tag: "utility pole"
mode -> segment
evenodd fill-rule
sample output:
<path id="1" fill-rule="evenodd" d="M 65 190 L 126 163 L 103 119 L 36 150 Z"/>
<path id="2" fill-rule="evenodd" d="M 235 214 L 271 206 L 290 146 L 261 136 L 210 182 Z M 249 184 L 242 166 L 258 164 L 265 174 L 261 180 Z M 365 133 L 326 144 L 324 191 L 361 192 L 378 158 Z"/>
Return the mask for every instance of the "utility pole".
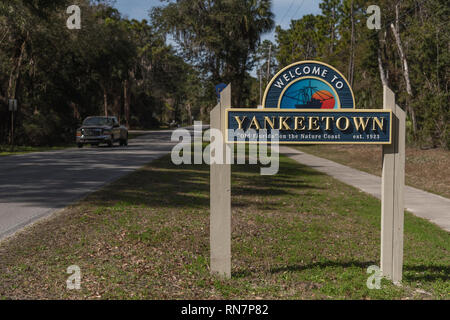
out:
<path id="1" fill-rule="evenodd" d="M 267 84 L 269 81 L 270 65 L 271 63 L 271 50 L 272 44 L 270 44 L 269 49 L 268 63 L 267 70 Z"/>

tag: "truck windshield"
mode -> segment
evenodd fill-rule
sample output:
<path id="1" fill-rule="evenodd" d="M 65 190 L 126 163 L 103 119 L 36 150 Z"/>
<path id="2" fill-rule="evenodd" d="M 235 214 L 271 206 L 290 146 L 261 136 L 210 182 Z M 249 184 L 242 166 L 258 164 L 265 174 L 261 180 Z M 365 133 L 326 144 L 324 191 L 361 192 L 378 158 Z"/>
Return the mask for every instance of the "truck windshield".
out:
<path id="1" fill-rule="evenodd" d="M 113 124 L 113 120 L 111 118 L 101 117 L 90 117 L 92 118 L 87 118 L 83 123 L 84 126 L 90 126 L 94 125 L 105 126 L 105 125 L 110 126 Z"/>

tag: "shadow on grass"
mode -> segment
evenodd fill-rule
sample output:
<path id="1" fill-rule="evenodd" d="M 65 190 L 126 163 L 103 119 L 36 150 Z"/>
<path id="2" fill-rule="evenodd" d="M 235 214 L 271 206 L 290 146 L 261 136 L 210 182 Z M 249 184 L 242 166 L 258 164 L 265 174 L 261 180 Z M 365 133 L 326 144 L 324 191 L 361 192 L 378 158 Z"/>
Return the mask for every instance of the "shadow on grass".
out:
<path id="1" fill-rule="evenodd" d="M 432 282 L 437 280 L 450 281 L 450 265 L 439 265 L 427 266 L 421 265 L 411 266 L 405 265 L 404 268 L 404 277 L 403 275 L 404 280 L 413 282 L 416 281 Z"/>
<path id="2" fill-rule="evenodd" d="M 448 281 L 450 280 L 450 266 L 440 265 L 429 266 L 423 265 L 419 265 L 413 266 L 405 265 L 403 271 L 403 280 L 407 282 L 414 282 L 418 281 L 427 282 L 433 282 L 437 280 Z M 308 264 L 296 264 L 284 266 L 270 268 L 270 273 L 273 274 L 288 272 L 300 272 L 318 268 L 323 269 L 330 268 L 349 268 L 353 267 L 365 269 L 372 265 L 378 265 L 380 262 L 370 261 L 328 261 L 324 262 L 319 262 Z M 244 269 L 239 271 L 233 272 L 232 276 L 238 278 L 243 278 L 252 275 L 253 272 L 249 269 Z"/>
<path id="3" fill-rule="evenodd" d="M 158 208 L 198 208 L 209 211 L 209 190 L 210 168 L 206 165 L 188 165 L 176 166 L 171 163 L 167 156 L 153 163 L 149 166 L 117 182 L 109 192 L 100 192 L 91 197 L 92 204 L 99 206 L 105 205 L 105 201 L 118 201 Z M 246 196 L 246 199 L 233 199 L 233 207 L 240 207 L 253 206 L 263 209 L 270 207 L 276 207 L 276 196 L 296 196 L 299 190 L 316 190 L 321 188 L 308 183 L 307 180 L 324 174 L 281 158 L 280 171 L 276 176 L 263 176 L 259 174 L 260 167 L 256 165 L 233 165 L 232 170 L 232 195 Z M 450 267 L 442 265 L 434 266 L 428 265 L 409 266 L 405 264 L 404 271 L 404 281 L 424 281 L 429 282 L 440 279 L 445 281 L 449 280 Z M 317 268 L 348 268 L 355 267 L 364 269 L 371 265 L 378 265 L 380 262 L 370 261 L 330 261 L 308 264 L 296 264 L 271 268 L 269 272 L 273 274 L 285 272 L 301 272 L 305 270 Z M 246 277 L 254 272 L 250 269 L 243 269 L 233 273 L 234 277 Z M 274 197 L 273 201 L 260 202 L 253 200 L 252 196 Z"/>
<path id="4" fill-rule="evenodd" d="M 296 264 L 277 267 L 271 267 L 268 273 L 274 274 L 288 272 L 300 272 L 317 268 L 323 269 L 331 267 L 332 268 L 338 267 L 347 268 L 353 267 L 362 268 L 366 268 L 372 265 L 378 264 L 374 261 L 363 261 L 365 262 L 357 261 L 327 261 L 325 262 L 319 262 L 308 264 Z M 239 278 L 251 275 L 252 273 L 250 269 L 245 269 L 234 273 L 232 275 Z"/>
<path id="5" fill-rule="evenodd" d="M 113 187 L 106 187 L 107 192 L 99 192 L 92 195 L 88 200 L 91 205 L 101 206 L 110 201 L 118 201 L 138 206 L 173 208 L 202 208 L 208 210 L 210 203 L 209 197 L 210 187 L 210 168 L 206 165 L 186 165 L 176 166 L 171 163 L 169 157 L 165 157 L 160 160 L 156 161 L 149 166 L 134 173 L 116 182 Z M 249 197 L 256 196 L 283 196 L 288 195 L 295 196 L 300 189 L 309 190 L 322 189 L 306 182 L 301 177 L 323 174 L 311 170 L 306 167 L 299 167 L 288 162 L 283 164 L 279 174 L 275 176 L 260 176 L 259 171 L 259 165 L 234 165 L 232 173 L 232 196 L 237 195 Z M 256 201 L 246 201 L 244 205 L 268 206 Z M 237 206 L 243 206 L 244 204 L 234 200 Z"/>

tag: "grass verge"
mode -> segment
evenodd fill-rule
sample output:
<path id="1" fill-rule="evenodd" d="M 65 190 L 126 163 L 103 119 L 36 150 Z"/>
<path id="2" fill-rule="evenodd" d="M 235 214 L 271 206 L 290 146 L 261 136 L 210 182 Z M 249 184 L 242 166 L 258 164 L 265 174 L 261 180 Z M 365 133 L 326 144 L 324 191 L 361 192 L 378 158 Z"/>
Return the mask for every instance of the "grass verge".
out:
<path id="1" fill-rule="evenodd" d="M 381 290 L 369 290 L 366 285 L 368 266 L 379 264 L 380 222 L 380 201 L 338 181 L 284 157 L 280 157 L 280 172 L 275 176 L 260 176 L 258 166 L 237 165 L 232 168 L 232 280 L 223 280 L 209 275 L 209 167 L 205 165 L 172 166 L 169 157 L 165 157 L 89 196 L 79 203 L 66 209 L 52 218 L 36 224 L 0 245 L 0 298 L 5 299 L 284 299 L 450 299 L 450 235 L 432 224 L 407 213 L 405 219 L 404 286 L 398 287 L 383 279 Z M 81 290 L 66 290 L 66 268 L 71 265 L 79 265 L 82 275 Z"/>
<path id="2" fill-rule="evenodd" d="M 39 147 L 25 146 L 15 146 L 13 150 L 14 151 L 11 151 L 11 147 L 8 145 L 0 145 L 0 156 L 16 155 L 20 154 L 24 154 L 34 152 L 38 152 L 51 151 L 60 150 L 68 148 L 75 147 L 75 144 L 69 144 L 71 145 L 57 146 L 52 147 L 46 146 Z"/>
<path id="3" fill-rule="evenodd" d="M 405 171 L 405 180 L 406 184 L 411 186 L 450 198 L 450 151 L 439 149 L 422 150 L 417 148 L 406 148 Z M 299 150 L 349 166 L 375 175 L 381 176 L 382 164 L 382 146 L 357 145 L 303 145 L 295 147 Z"/>

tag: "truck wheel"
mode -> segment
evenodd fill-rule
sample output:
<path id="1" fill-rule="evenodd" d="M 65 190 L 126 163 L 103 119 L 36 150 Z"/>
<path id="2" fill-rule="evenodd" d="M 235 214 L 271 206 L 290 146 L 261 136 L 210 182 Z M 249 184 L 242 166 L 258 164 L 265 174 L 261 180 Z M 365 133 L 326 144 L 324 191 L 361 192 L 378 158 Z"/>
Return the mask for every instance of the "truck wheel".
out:
<path id="1" fill-rule="evenodd" d="M 77 143 L 78 148 L 83 148 L 83 144 L 79 143 L 78 145 Z"/>
<path id="2" fill-rule="evenodd" d="M 113 147 L 113 140 L 111 139 L 112 140 L 108 141 L 107 145 L 109 146 L 107 147 Z"/>

